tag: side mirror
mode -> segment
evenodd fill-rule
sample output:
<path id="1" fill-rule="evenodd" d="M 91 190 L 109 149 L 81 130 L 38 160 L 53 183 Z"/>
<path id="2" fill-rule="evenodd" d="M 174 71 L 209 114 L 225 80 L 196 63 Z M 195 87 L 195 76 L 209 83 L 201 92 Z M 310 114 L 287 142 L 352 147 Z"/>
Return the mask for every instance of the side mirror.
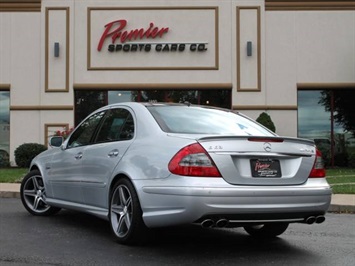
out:
<path id="1" fill-rule="evenodd" d="M 51 138 L 49 144 L 52 147 L 60 147 L 64 141 L 63 137 L 59 136 L 55 136 Z"/>

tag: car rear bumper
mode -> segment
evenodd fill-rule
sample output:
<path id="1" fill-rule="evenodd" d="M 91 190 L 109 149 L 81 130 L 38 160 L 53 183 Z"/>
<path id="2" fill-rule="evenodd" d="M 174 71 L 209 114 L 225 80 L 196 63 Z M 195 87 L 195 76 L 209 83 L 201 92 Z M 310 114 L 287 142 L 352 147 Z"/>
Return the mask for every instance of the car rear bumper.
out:
<path id="1" fill-rule="evenodd" d="M 326 181 L 316 180 L 300 186 L 279 187 L 275 186 L 233 186 L 228 184 L 223 186 L 219 185 L 199 186 L 195 184 L 192 186 L 180 186 L 148 185 L 142 186 L 139 194 L 143 213 L 143 219 L 148 227 L 157 227 L 195 223 L 199 223 L 205 219 L 217 219 L 221 218 L 240 223 L 244 222 L 249 223 L 261 221 L 268 221 L 273 222 L 277 221 L 300 222 L 311 216 L 315 216 L 324 215 L 330 205 L 331 197 L 331 190 Z"/>

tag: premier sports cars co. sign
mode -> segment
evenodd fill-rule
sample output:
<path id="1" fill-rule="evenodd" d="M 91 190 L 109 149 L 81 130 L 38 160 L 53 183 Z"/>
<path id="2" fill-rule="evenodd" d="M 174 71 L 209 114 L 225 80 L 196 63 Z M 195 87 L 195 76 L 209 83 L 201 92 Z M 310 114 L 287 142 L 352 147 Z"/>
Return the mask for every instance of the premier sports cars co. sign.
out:
<path id="1" fill-rule="evenodd" d="M 154 43 L 150 42 L 146 43 L 142 42 L 136 43 L 126 43 L 128 42 L 153 39 L 160 38 L 162 39 L 169 31 L 169 27 L 157 27 L 152 21 L 147 28 L 141 28 L 126 30 L 127 20 L 122 19 L 113 21 L 105 25 L 105 29 L 99 41 L 97 49 L 98 51 L 102 50 L 105 40 L 109 39 L 110 43 L 107 49 L 110 52 L 133 52 L 142 51 L 149 52 L 153 50 L 160 52 L 174 52 L 178 51 L 180 52 L 184 51 L 188 46 L 190 51 L 198 51 L 202 52 L 207 50 L 207 43 Z"/>
<path id="2" fill-rule="evenodd" d="M 156 69 L 160 70 L 167 69 L 218 69 L 218 31 L 217 8 L 187 8 L 143 9 L 101 9 L 89 8 L 88 21 L 89 32 L 88 37 L 88 70 L 103 70 Z M 155 20 L 150 20 L 149 16 Z"/>

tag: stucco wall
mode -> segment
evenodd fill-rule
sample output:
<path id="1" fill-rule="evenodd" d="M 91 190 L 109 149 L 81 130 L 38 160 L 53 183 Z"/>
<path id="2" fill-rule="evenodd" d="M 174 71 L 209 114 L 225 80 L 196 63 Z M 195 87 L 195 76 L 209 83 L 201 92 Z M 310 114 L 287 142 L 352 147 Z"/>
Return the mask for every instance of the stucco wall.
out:
<path id="1" fill-rule="evenodd" d="M 73 87 L 78 84 L 184 84 L 232 84 L 232 106 L 255 119 L 265 108 L 273 120 L 280 135 L 297 136 L 297 88 L 299 84 L 310 84 L 314 86 L 334 86 L 355 83 L 355 11 L 326 10 L 308 11 L 265 11 L 264 1 L 235 0 L 225 1 L 210 0 L 200 1 L 106 1 L 42 0 L 41 12 L 0 12 L 0 84 L 10 84 L 11 125 L 10 158 L 14 161 L 13 152 L 21 143 L 28 142 L 46 143 L 45 125 L 64 124 L 73 125 L 74 113 L 73 108 L 74 104 Z M 95 71 L 87 69 L 88 52 L 87 47 L 88 7 L 189 7 L 218 7 L 218 69 L 202 70 L 113 70 Z M 192 31 L 207 31 L 211 29 L 199 21 L 199 14 L 207 15 L 196 11 L 196 17 L 192 19 L 195 23 L 191 25 Z M 245 48 L 247 37 L 253 41 L 253 55 L 247 58 Z M 61 52 L 57 59 L 53 54 L 53 46 L 56 41 L 60 42 Z M 169 24 L 163 19 L 153 15 L 154 21 L 163 25 Z M 184 62 L 187 65 L 195 63 L 192 56 Z M 242 70 L 238 79 L 238 63 Z M 64 88 L 64 91 L 55 91 L 57 87 Z M 66 24 L 70 30 L 66 34 Z M 256 71 L 260 64 L 260 74 Z M 51 13 L 46 17 L 49 9 Z M 240 49 L 238 58 L 238 44 Z"/>

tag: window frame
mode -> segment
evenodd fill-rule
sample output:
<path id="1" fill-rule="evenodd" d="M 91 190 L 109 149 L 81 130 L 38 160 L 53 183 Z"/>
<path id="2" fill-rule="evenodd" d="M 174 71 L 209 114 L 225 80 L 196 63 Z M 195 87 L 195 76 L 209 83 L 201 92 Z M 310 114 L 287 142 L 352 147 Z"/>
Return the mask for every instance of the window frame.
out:
<path id="1" fill-rule="evenodd" d="M 108 110 L 107 111 L 105 115 L 102 119 L 102 120 L 98 126 L 97 130 L 96 128 L 95 136 L 93 137 L 92 144 L 100 144 L 104 143 L 117 142 L 126 141 L 134 139 L 136 130 L 135 131 L 136 127 L 134 116 L 131 111 L 126 108 L 120 107 L 113 107 Z M 120 128 L 120 134 L 118 135 L 121 135 L 124 127 L 126 126 L 127 122 L 127 121 L 130 117 L 132 118 L 134 130 L 133 131 L 133 136 L 129 139 L 115 139 L 104 141 L 98 141 L 98 138 L 103 127 L 109 115 L 115 111 L 117 110 L 121 111 L 125 111 L 128 113 L 127 114 L 123 123 L 121 127 Z"/>

